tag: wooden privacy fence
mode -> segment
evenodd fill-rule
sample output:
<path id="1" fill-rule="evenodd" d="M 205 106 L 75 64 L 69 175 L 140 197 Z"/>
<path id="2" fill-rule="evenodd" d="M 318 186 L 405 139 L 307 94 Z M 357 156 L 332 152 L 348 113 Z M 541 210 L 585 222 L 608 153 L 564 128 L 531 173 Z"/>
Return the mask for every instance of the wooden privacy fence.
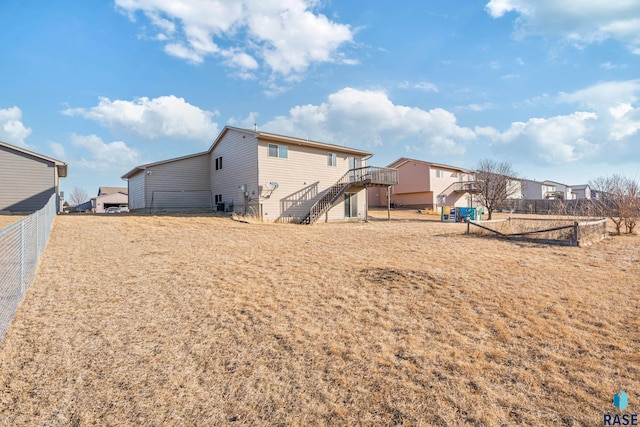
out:
<path id="1" fill-rule="evenodd" d="M 582 221 L 570 219 L 530 218 L 514 218 L 510 217 L 506 219 L 485 221 L 467 221 L 467 234 L 486 235 L 491 235 L 501 238 L 517 240 L 525 240 L 562 245 L 577 246 L 585 246 L 606 238 L 606 218 Z"/>

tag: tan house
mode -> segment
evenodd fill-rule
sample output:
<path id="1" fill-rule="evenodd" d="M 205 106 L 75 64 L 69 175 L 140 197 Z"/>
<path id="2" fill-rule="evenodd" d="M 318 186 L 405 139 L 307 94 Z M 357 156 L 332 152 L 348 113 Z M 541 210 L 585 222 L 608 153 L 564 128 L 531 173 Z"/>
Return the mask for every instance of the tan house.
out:
<path id="1" fill-rule="evenodd" d="M 419 160 L 402 157 L 387 166 L 398 170 L 398 184 L 390 187 L 390 195 L 387 194 L 386 188 L 380 187 L 369 188 L 369 206 L 385 206 L 389 203 L 394 207 L 419 208 L 426 208 L 436 210 L 442 206 L 455 206 L 460 207 L 473 206 L 474 182 L 474 172 L 467 169 Z"/>
<path id="2" fill-rule="evenodd" d="M 156 212 L 211 210 L 251 214 L 267 221 L 281 221 L 307 223 L 323 220 L 365 219 L 367 215 L 367 187 L 397 184 L 396 170 L 369 166 L 365 163 L 372 153 L 357 149 L 270 133 L 227 126 L 222 131 L 208 151 L 139 166 L 122 176 L 128 183 L 129 211 Z"/>
<path id="3" fill-rule="evenodd" d="M 117 208 L 122 211 L 128 209 L 128 187 L 99 187 L 98 196 L 91 199 L 92 209 L 93 213 L 105 213 L 108 208 Z"/>

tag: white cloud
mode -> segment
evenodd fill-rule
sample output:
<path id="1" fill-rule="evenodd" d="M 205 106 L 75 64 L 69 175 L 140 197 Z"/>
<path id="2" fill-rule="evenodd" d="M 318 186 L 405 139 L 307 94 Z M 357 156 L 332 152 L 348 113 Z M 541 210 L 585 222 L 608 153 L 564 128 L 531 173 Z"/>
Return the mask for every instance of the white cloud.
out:
<path id="1" fill-rule="evenodd" d="M 524 122 L 513 122 L 506 131 L 496 133 L 476 131 L 477 136 L 484 135 L 495 142 L 494 149 L 504 150 L 519 158 L 526 158 L 538 164 L 560 165 L 588 158 L 594 158 L 616 162 L 626 161 L 640 156 L 640 148 L 637 143 L 637 136 L 640 132 L 640 109 L 638 102 L 640 91 L 640 80 L 602 82 L 570 93 L 561 92 L 555 97 L 545 94 L 541 97 L 530 100 L 532 104 L 562 103 L 575 105 L 579 110 L 572 113 L 545 118 L 532 118 Z"/>
<path id="2" fill-rule="evenodd" d="M 73 145 L 85 150 L 89 155 L 89 157 L 81 156 L 80 160 L 72 162 L 80 167 L 100 171 L 110 171 L 114 170 L 120 172 L 134 166 L 139 162 L 140 156 L 137 151 L 129 147 L 123 141 L 116 141 L 108 143 L 104 143 L 101 138 L 95 135 L 80 135 L 72 134 L 71 141 Z"/>
<path id="3" fill-rule="evenodd" d="M 501 133 L 495 138 L 498 143 L 510 145 L 506 149 L 513 152 L 517 152 L 519 157 L 528 157 L 538 163 L 559 165 L 580 160 L 593 154 L 597 151 L 598 145 L 588 140 L 590 133 L 589 122 L 599 118 L 595 113 L 587 112 L 577 112 L 567 115 L 561 115 L 548 118 L 533 118 L 525 122 L 515 122 L 505 131 Z"/>
<path id="4" fill-rule="evenodd" d="M 49 145 L 52 153 L 55 158 L 60 159 L 64 158 L 66 153 L 63 145 L 59 143 L 55 142 L 49 142 Z"/>
<path id="5" fill-rule="evenodd" d="M 428 82 L 420 82 L 415 85 L 414 84 L 414 88 L 430 92 L 437 92 L 439 91 L 436 85 L 432 83 Z"/>
<path id="6" fill-rule="evenodd" d="M 112 101 L 108 98 L 101 97 L 97 106 L 88 109 L 82 108 L 73 108 L 67 109 L 61 112 L 68 116 L 78 115 L 88 119 L 96 121 L 106 128 L 124 129 L 150 139 L 155 139 L 161 137 L 182 138 L 194 140 L 211 141 L 218 133 L 218 126 L 211 119 L 219 113 L 203 110 L 188 103 L 183 99 L 171 95 L 150 99 L 146 97 L 138 98 L 133 101 L 116 100 Z"/>
<path id="7" fill-rule="evenodd" d="M 238 70 L 243 78 L 249 78 L 249 70 L 257 70 L 259 66 L 265 66 L 272 72 L 284 76 L 303 72 L 313 63 L 330 62 L 353 63 L 353 60 L 343 58 L 337 50 L 353 38 L 353 32 L 349 26 L 331 21 L 326 16 L 312 11 L 320 3 L 315 0 L 200 0 L 196 1 L 182 0 L 115 0 L 116 6 L 134 21 L 138 11 L 143 13 L 158 33 L 152 38 L 166 41 L 165 52 L 193 63 L 199 63 L 209 56 L 219 56 L 226 65 Z"/>
<path id="8" fill-rule="evenodd" d="M 620 141 L 629 136 L 636 134 L 640 129 L 640 107 L 636 106 L 640 92 L 640 80 L 630 80 L 626 81 L 619 81 L 603 82 L 572 93 L 561 93 L 558 98 L 562 102 L 573 103 L 590 108 L 598 113 L 603 136 L 610 141 Z"/>
<path id="9" fill-rule="evenodd" d="M 622 103 L 609 109 L 609 113 L 612 118 L 612 123 L 609 134 L 610 138 L 615 141 L 619 141 L 629 136 L 636 134 L 640 129 L 640 108 L 635 108 L 630 104 L 626 103 Z"/>
<path id="10" fill-rule="evenodd" d="M 492 108 L 495 106 L 491 103 L 487 103 L 481 104 L 472 103 L 474 104 L 468 104 L 470 105 L 464 107 L 460 107 L 461 109 L 474 111 L 478 112 L 487 110 Z"/>
<path id="11" fill-rule="evenodd" d="M 259 117 L 259 113 L 255 112 L 250 112 L 247 117 L 241 119 L 231 118 L 228 122 L 229 125 L 243 128 L 248 129 L 253 129 L 257 124 L 257 118 Z"/>
<path id="12" fill-rule="evenodd" d="M 439 92 L 438 88 L 435 84 L 425 81 L 423 81 L 413 84 L 407 81 L 401 81 L 397 86 L 398 88 L 403 89 L 416 89 L 428 92 Z"/>
<path id="13" fill-rule="evenodd" d="M 523 37 L 529 35 L 558 36 L 579 47 L 609 39 L 614 39 L 628 46 L 633 53 L 640 54 L 640 3 L 636 0 L 561 0 L 490 0 L 485 7 L 486 11 L 494 18 L 500 18 L 511 11 L 519 15 L 515 22 L 515 37 Z"/>
<path id="14" fill-rule="evenodd" d="M 22 122 L 22 114 L 21 109 L 15 106 L 5 109 L 0 109 L 0 140 L 18 146 L 29 147 L 24 140 L 31 134 L 32 130 L 24 126 Z"/>
<path id="15" fill-rule="evenodd" d="M 567 93 L 561 92 L 558 98 L 560 102 L 577 103 L 598 110 L 603 110 L 621 103 L 632 103 L 636 102 L 638 98 L 636 94 L 640 92 L 640 80 L 630 80 L 626 81 L 618 81 L 602 82 L 572 93 Z"/>
<path id="16" fill-rule="evenodd" d="M 473 130 L 457 125 L 455 114 L 440 108 L 428 110 L 394 104 L 382 90 L 359 90 L 351 88 L 345 88 L 328 96 L 327 101 L 317 105 L 302 105 L 291 108 L 288 116 L 280 116 L 265 124 L 262 128 L 270 131 L 352 146 L 379 146 L 385 144 L 410 143 L 414 150 L 425 150 L 431 153 L 446 153 L 461 154 L 465 152 L 467 143 L 476 137 Z"/>

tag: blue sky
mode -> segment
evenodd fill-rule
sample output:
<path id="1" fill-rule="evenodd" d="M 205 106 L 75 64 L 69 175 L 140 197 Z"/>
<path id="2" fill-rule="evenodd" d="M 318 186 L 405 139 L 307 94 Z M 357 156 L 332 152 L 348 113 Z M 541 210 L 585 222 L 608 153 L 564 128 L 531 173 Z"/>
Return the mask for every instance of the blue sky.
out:
<path id="1" fill-rule="evenodd" d="M 98 186 L 127 186 L 120 176 L 137 165 L 206 150 L 225 125 L 253 128 L 374 151 L 370 164 L 384 166 L 401 156 L 471 168 L 484 158 L 507 161 L 525 178 L 579 184 L 614 172 L 640 179 L 640 0 L 457 0 L 346 2 L 315 0 L 184 0 L 44 1 L 2 0 L 0 7 L 1 68 L 0 73 L 0 140 L 68 162 L 70 175 L 61 184 L 69 195 L 75 186 L 97 195 Z"/>

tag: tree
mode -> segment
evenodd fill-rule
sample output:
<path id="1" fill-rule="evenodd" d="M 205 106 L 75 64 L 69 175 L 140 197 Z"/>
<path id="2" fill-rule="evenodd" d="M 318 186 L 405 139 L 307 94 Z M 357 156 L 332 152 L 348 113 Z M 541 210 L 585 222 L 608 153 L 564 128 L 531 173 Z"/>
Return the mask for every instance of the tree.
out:
<path id="1" fill-rule="evenodd" d="M 477 198 L 481 205 L 485 207 L 487 211 L 489 221 L 494 211 L 505 204 L 507 200 L 521 194 L 521 182 L 510 163 L 506 162 L 499 162 L 489 159 L 483 159 L 476 165 L 476 180 L 475 185 L 477 193 Z"/>
<path id="2" fill-rule="evenodd" d="M 85 202 L 89 199 L 88 193 L 83 189 L 82 188 L 74 187 L 73 191 L 70 198 L 71 202 L 74 206 L 77 206 Z"/>
<path id="3" fill-rule="evenodd" d="M 596 210 L 600 215 L 608 217 L 614 224 L 616 230 L 616 234 L 620 235 L 624 224 L 627 233 L 632 233 L 640 217 L 640 184 L 636 181 L 614 173 L 614 175 L 606 177 L 600 177 L 591 182 L 590 186 L 596 190 L 596 198 L 592 200 Z"/>
<path id="4" fill-rule="evenodd" d="M 623 214 L 627 234 L 632 234 L 640 216 L 640 184 L 636 181 L 629 179 L 625 179 L 625 194 L 623 206 Z"/>

